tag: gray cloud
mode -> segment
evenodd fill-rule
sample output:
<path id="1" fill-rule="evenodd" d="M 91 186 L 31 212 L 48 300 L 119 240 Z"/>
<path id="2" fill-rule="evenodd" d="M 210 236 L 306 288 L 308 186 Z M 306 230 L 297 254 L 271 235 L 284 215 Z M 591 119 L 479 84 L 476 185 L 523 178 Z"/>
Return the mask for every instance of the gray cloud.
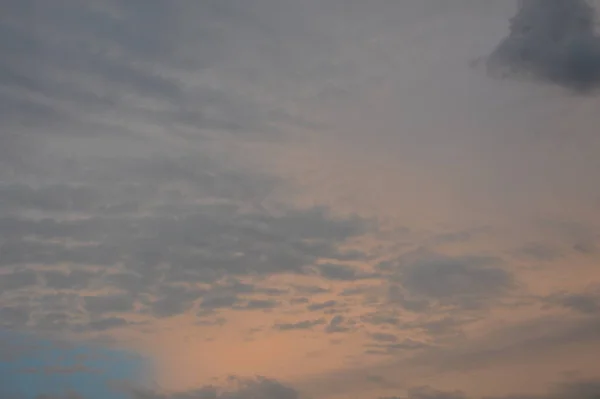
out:
<path id="1" fill-rule="evenodd" d="M 254 300 L 249 300 L 244 306 L 245 309 L 256 310 L 271 309 L 275 308 L 279 306 L 279 302 L 275 300 L 271 299 L 252 299 Z"/>
<path id="2" fill-rule="evenodd" d="M 525 245 L 517 251 L 517 254 L 530 259 L 541 262 L 547 262 L 556 260 L 562 257 L 563 255 L 562 251 L 558 248 L 554 246 L 548 244 L 538 243 L 531 243 L 526 245 Z"/>
<path id="3" fill-rule="evenodd" d="M 252 399 L 256 398 L 267 399 L 298 399 L 302 395 L 295 389 L 274 380 L 263 377 L 259 377 L 252 379 L 244 379 L 232 376 L 227 378 L 226 384 L 220 385 L 209 385 L 193 390 L 182 392 L 166 393 L 134 388 L 127 388 L 121 389 L 130 399 Z M 484 396 L 483 399 L 556 399 L 566 397 L 577 399 L 596 399 L 600 393 L 600 383 L 595 380 L 582 380 L 571 382 L 554 384 L 550 392 L 546 394 L 531 395 L 515 393 L 509 396 L 496 397 Z M 444 390 L 435 388 L 431 386 L 418 386 L 408 389 L 405 395 L 378 397 L 382 399 L 477 399 L 460 390 Z M 39 395 L 34 399 L 86 399 L 76 392 L 67 392 L 62 394 L 45 394 Z M 385 382 L 383 378 L 376 376 L 369 376 L 369 380 L 380 383 Z"/>
<path id="4" fill-rule="evenodd" d="M 387 333 L 373 333 L 369 336 L 376 341 L 385 342 L 396 342 L 398 341 L 398 337 L 396 335 Z"/>
<path id="5" fill-rule="evenodd" d="M 337 305 L 337 301 L 333 300 L 329 300 L 327 301 L 318 303 L 314 303 L 307 306 L 307 310 L 312 311 L 322 310 L 324 309 L 333 307 Z"/>
<path id="6" fill-rule="evenodd" d="M 86 310 L 91 313 L 120 312 L 128 312 L 133 310 L 134 302 L 134 298 L 129 294 L 120 294 L 116 295 L 94 296 L 87 296 L 83 297 Z"/>
<path id="7" fill-rule="evenodd" d="M 64 289 L 82 289 L 87 286 L 94 275 L 94 273 L 84 270 L 73 270 L 71 271 L 48 271 L 41 273 L 47 287 L 59 290 Z"/>
<path id="8" fill-rule="evenodd" d="M 138 390 L 134 390 L 131 395 L 131 399 L 253 399 L 257 398 L 266 399 L 298 399 L 301 395 L 293 388 L 274 380 L 262 377 L 258 377 L 254 379 L 243 379 L 235 377 L 229 377 L 227 382 L 235 384 L 236 388 L 230 388 L 215 386 L 206 386 L 196 390 L 185 392 L 168 394 L 164 393 Z"/>
<path id="9" fill-rule="evenodd" d="M 574 293 L 563 292 L 555 294 L 544 299 L 549 304 L 561 306 L 570 309 L 589 315 L 596 315 L 600 313 L 600 293 L 591 291 L 590 292 Z"/>
<path id="10" fill-rule="evenodd" d="M 524 184 L 557 171 L 534 143 L 515 141 L 523 113 L 507 117 L 520 93 L 496 90 L 499 86 L 471 75 L 464 63 L 474 47 L 490 48 L 496 13 L 508 3 L 475 0 L 387 1 L 367 5 L 363 0 L 333 0 L 325 6 L 320 0 L 129 1 L 99 0 L 90 4 L 76 1 L 6 0 L 0 20 L 0 118 L 0 253 L 3 324 L 54 332 L 64 329 L 100 332 L 135 324 L 139 318 L 170 317 L 186 313 L 198 315 L 198 324 L 221 323 L 222 310 L 268 310 L 288 301 L 260 285 L 283 273 L 287 282 L 312 272 L 329 281 L 332 295 L 339 285 L 370 278 L 376 287 L 362 293 L 348 289 L 344 306 L 375 307 L 373 315 L 360 319 L 383 330 L 417 329 L 437 338 L 460 328 L 460 318 L 453 314 L 449 322 L 428 314 L 454 306 L 471 309 L 507 292 L 513 278 L 497 263 L 463 258 L 414 260 L 374 274 L 349 265 L 350 261 L 365 267 L 391 249 L 385 244 L 370 253 L 347 249 L 349 242 L 372 228 L 362 218 L 335 216 L 328 208 L 283 206 L 279 201 L 319 204 L 324 194 L 329 205 L 386 213 L 384 202 L 392 204 L 394 216 L 428 208 L 430 220 L 446 218 L 435 209 L 439 203 L 463 224 L 463 208 L 494 210 L 512 202 L 516 191 L 528 196 L 541 186 Z M 303 314 L 295 322 L 276 324 L 278 330 L 311 329 L 337 334 L 361 326 L 340 315 L 315 320 Z M 466 225 L 455 231 L 446 234 L 426 233 L 432 245 L 465 246 L 478 238 Z M 564 58 L 554 82 L 570 81 L 589 46 L 582 41 L 579 49 Z M 314 296 L 325 289 L 292 289 L 297 306 L 290 312 L 324 309 Z M 423 347 L 423 343 L 398 340 L 373 348 L 388 354 Z M 588 313 L 594 308 L 582 298 L 560 298 L 561 303 Z M 23 277 L 3 278 L 28 269 L 40 278 L 34 282 Z M 262 173 L 282 160 L 281 179 Z M 410 228 L 396 244 L 401 248 L 420 227 Z M 299 162 L 305 145 L 318 159 Z M 582 162 L 564 169 L 582 178 Z M 234 276 L 252 284 L 232 286 L 225 281 Z M 83 298 L 80 290 L 89 292 L 103 292 L 102 298 Z M 110 314 L 131 309 L 132 304 L 140 312 L 130 316 Z M 103 296 L 116 290 L 128 293 L 117 299 Z M 236 393 L 213 393 L 212 397 L 237 398 Z M 299 199 L 294 194 L 287 183 L 303 189 Z M 328 187 L 313 192 L 313 180 Z M 552 192 L 562 195 L 570 191 L 552 186 Z M 346 168 L 346 159 L 360 170 Z M 589 145 L 590 161 L 597 151 Z M 437 189 L 428 190 L 430 177 Z"/>
<path id="11" fill-rule="evenodd" d="M 552 385 L 550 391 L 546 394 L 520 394 L 516 393 L 509 396 L 496 397 L 486 396 L 481 397 L 484 399 L 555 399 L 562 398 L 585 399 L 596 399 L 600 394 L 600 382 L 593 380 L 583 380 L 580 381 L 556 383 Z M 406 396 L 382 397 L 378 399 L 398 399 L 402 398 L 411 399 L 461 399 L 478 398 L 458 390 L 442 390 L 429 386 L 414 387 L 409 389 Z"/>
<path id="12" fill-rule="evenodd" d="M 259 96 L 248 93 L 245 83 L 239 88 L 229 84 L 213 84 L 215 76 L 222 83 L 223 74 L 237 81 L 262 73 L 264 65 L 257 65 L 253 48 L 273 64 L 303 69 L 312 64 L 273 36 L 272 29 L 282 30 L 284 35 L 293 37 L 294 31 L 305 30 L 302 23 L 294 22 L 300 14 L 284 7 L 286 24 L 273 17 L 271 1 L 260 1 L 253 5 L 240 2 L 199 3 L 131 2 L 126 4 L 109 0 L 102 0 L 93 6 L 60 1 L 51 6 L 38 0 L 10 1 L 5 2 L 0 20 L 0 49 L 5 56 L 0 64 L 0 112 L 4 123 L 0 132 L 2 175 L 27 172 L 46 173 L 49 159 L 44 144 L 61 137 L 94 139 L 106 143 L 132 143 L 147 145 L 140 138 L 149 138 L 145 128 L 169 130 L 169 134 L 192 140 L 202 139 L 211 134 L 248 136 L 273 138 L 282 135 L 276 125 L 311 126 L 308 122 L 287 112 L 279 103 L 261 101 Z M 269 68 L 271 79 L 281 80 L 281 71 L 274 75 L 278 68 Z M 194 76 L 192 85 L 185 81 L 189 76 Z M 302 42 L 293 47 L 305 46 Z"/>
<path id="13" fill-rule="evenodd" d="M 164 284 L 159 286 L 158 292 L 153 300 L 149 305 L 150 313 L 155 317 L 161 318 L 175 316 L 191 309 L 196 301 L 201 297 L 202 291 L 192 288 L 191 289 L 180 285 L 170 285 Z"/>
<path id="14" fill-rule="evenodd" d="M 410 339 L 406 339 L 400 342 L 392 342 L 383 340 L 379 339 L 381 340 L 376 340 L 376 343 L 368 344 L 366 345 L 367 351 L 366 349 L 365 353 L 371 355 L 393 355 L 401 352 L 422 350 L 430 346 L 425 343 L 417 341 Z"/>
<path id="15" fill-rule="evenodd" d="M 57 218 L 32 219 L 24 217 L 0 219 L 0 236 L 3 252 L 2 263 L 7 267 L 21 267 L 28 264 L 48 266 L 68 265 L 68 270 L 24 271 L 5 273 L 0 283 L 2 291 L 15 293 L 24 289 L 31 290 L 38 282 L 38 273 L 45 287 L 57 290 L 81 290 L 93 283 L 97 287 L 112 287 L 127 291 L 130 299 L 86 298 L 86 307 L 93 314 L 109 311 L 124 311 L 132 308 L 132 303 L 141 296 L 150 295 L 153 300 L 141 302 L 147 313 L 157 317 L 169 317 L 192 309 L 197 300 L 201 298 L 200 309 L 204 311 L 241 305 L 240 294 L 259 294 L 263 296 L 279 296 L 282 290 L 271 290 L 238 284 L 228 287 L 229 293 L 215 289 L 204 293 L 179 286 L 191 283 L 215 283 L 229 276 L 256 276 L 283 273 L 305 274 L 322 256 L 336 257 L 338 243 L 353 236 L 363 234 L 364 228 L 360 219 L 331 217 L 325 209 L 290 210 L 279 215 L 272 215 L 265 211 L 243 212 L 236 207 L 225 209 L 210 205 L 197 205 L 189 208 L 158 210 L 152 215 L 140 217 L 134 214 L 92 216 L 76 221 L 67 221 Z M 265 302 L 247 302 L 247 308 L 276 306 L 269 298 L 262 298 Z M 54 319 L 51 325 L 56 326 L 59 319 Z"/>
<path id="16" fill-rule="evenodd" d="M 236 295 L 230 294 L 225 294 L 223 295 L 218 295 L 204 298 L 200 304 L 200 308 L 204 310 L 213 310 L 221 308 L 229 308 L 236 304 L 240 301 Z"/>
<path id="17" fill-rule="evenodd" d="M 338 333 L 345 332 L 350 330 L 350 326 L 347 326 L 346 319 L 341 315 L 336 315 L 331 319 L 326 327 L 325 331 L 328 333 Z"/>
<path id="18" fill-rule="evenodd" d="M 277 330 L 283 331 L 298 330 L 305 330 L 310 329 L 318 325 L 325 324 L 325 320 L 321 318 L 319 319 L 309 320 L 305 320 L 293 323 L 279 323 L 274 325 L 273 328 Z"/>
<path id="19" fill-rule="evenodd" d="M 524 322 L 500 328 L 478 340 L 464 338 L 451 349 L 436 348 L 430 351 L 425 351 L 414 359 L 415 364 L 429 364 L 439 370 L 454 370 L 469 371 L 492 365 L 513 364 L 527 359 L 531 360 L 543 353 L 547 354 L 554 350 L 567 347 L 573 344 L 595 346 L 600 340 L 600 319 L 596 317 L 576 318 L 554 317 L 550 318 L 538 318 Z"/>
<path id="20" fill-rule="evenodd" d="M 417 256 L 413 260 L 409 260 L 406 265 L 400 266 L 398 279 L 408 292 L 423 298 L 441 301 L 446 304 L 458 305 L 466 307 L 476 307 L 503 294 L 514 285 L 513 276 L 502 268 L 497 266 L 500 262 L 497 258 L 475 256 L 455 257 L 449 257 L 421 251 L 410 256 Z M 418 302 L 414 304 L 417 310 L 421 307 Z"/>
<path id="21" fill-rule="evenodd" d="M 115 328 L 122 327 L 126 326 L 130 324 L 126 319 L 119 317 L 110 317 L 106 318 L 103 318 L 95 320 L 91 320 L 84 328 L 89 329 L 96 331 L 104 331 Z"/>
<path id="22" fill-rule="evenodd" d="M 540 394 L 536 395 L 530 394 L 515 394 L 503 397 L 487 397 L 483 399 L 557 399 L 562 398 L 585 399 L 597 399 L 600 395 L 600 382 L 596 380 L 577 380 L 575 381 L 555 383 L 551 386 L 550 392 L 546 394 Z"/>
<path id="23" fill-rule="evenodd" d="M 37 284 L 38 280 L 37 275 L 34 271 L 30 270 L 24 271 L 17 271 L 0 275 L 1 276 L 0 283 L 0 295 L 4 292 L 11 290 L 16 290 L 25 288 L 30 287 Z"/>
<path id="24" fill-rule="evenodd" d="M 392 303 L 400 305 L 403 308 L 409 311 L 418 313 L 427 310 L 430 306 L 430 300 L 420 298 L 416 299 L 411 297 L 406 291 L 407 290 L 397 285 L 390 285 L 388 292 L 388 301 Z"/>
<path id="25" fill-rule="evenodd" d="M 7 212 L 14 212 L 20 210 L 65 211 L 84 211 L 93 209 L 93 205 L 99 200 L 100 193 L 88 186 L 80 186 L 61 183 L 41 186 L 37 187 L 16 182 L 11 184 L 0 184 L 0 210 Z"/>
<path id="26" fill-rule="evenodd" d="M 326 263 L 327 264 L 322 264 L 317 267 L 320 275 L 325 278 L 331 280 L 352 281 L 376 277 L 375 274 L 364 273 L 351 266 L 345 265 L 344 264 Z"/>
<path id="27" fill-rule="evenodd" d="M 0 326 L 4 328 L 23 328 L 29 320 L 30 316 L 30 311 L 27 307 L 19 306 L 3 305 L 0 309 Z"/>
<path id="28" fill-rule="evenodd" d="M 494 73 L 520 74 L 531 75 L 536 78 L 579 90 L 589 90 L 595 88 L 600 82 L 600 38 L 595 33 L 596 18 L 594 8 L 585 0 L 520 0 L 517 14 L 511 20 L 510 35 L 501 42 L 488 59 L 488 69 Z"/>
<path id="29" fill-rule="evenodd" d="M 435 388 L 425 386 L 423 387 L 416 387 L 409 390 L 408 395 L 408 399 L 467 399 L 467 395 L 465 393 L 458 391 L 444 391 L 435 389 Z"/>

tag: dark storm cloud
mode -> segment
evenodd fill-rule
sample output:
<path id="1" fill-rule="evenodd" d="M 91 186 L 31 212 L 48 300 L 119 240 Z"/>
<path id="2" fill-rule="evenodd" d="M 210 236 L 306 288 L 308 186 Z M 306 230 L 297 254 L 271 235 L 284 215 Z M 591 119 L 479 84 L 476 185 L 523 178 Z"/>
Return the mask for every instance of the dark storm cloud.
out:
<path id="1" fill-rule="evenodd" d="M 600 82 L 600 39 L 595 32 L 596 24 L 595 9 L 585 0 L 520 0 L 517 13 L 510 21 L 510 34 L 501 42 L 488 59 L 488 68 L 490 72 L 510 75 L 529 75 L 535 78 L 578 90 L 586 91 L 596 88 Z"/>

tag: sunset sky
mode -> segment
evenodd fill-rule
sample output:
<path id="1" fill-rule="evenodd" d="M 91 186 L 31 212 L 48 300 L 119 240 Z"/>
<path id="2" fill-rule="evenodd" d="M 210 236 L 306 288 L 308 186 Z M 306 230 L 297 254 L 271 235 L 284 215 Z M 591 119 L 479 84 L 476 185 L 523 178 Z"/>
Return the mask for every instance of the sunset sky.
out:
<path id="1" fill-rule="evenodd" d="M 526 0 L 520 13 L 513 0 L 1 0 L 0 17 L 0 399 L 596 399 L 600 397 L 600 99 L 600 38 L 580 24 L 594 17 L 578 0 Z"/>

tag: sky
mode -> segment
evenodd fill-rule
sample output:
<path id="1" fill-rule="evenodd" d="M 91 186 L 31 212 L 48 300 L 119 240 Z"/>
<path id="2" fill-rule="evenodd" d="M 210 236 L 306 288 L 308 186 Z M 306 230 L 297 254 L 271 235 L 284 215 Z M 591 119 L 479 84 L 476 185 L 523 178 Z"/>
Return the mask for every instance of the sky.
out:
<path id="1" fill-rule="evenodd" d="M 571 0 L 219 0 L 52 0 L 3 0 L 0 23 L 0 398 L 16 399 L 597 399 L 600 395 L 600 188 L 595 182 L 600 170 L 600 42 L 595 15 L 600 3 Z"/>

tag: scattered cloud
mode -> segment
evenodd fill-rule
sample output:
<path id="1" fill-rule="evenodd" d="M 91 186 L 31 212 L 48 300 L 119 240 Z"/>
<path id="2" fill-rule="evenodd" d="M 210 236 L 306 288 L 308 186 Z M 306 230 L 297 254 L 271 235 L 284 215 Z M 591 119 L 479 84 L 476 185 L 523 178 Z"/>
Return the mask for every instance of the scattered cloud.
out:
<path id="1" fill-rule="evenodd" d="M 386 396 L 414 399 L 466 399 L 478 392 L 501 398 L 520 377 L 522 364 L 531 363 L 530 389 L 540 393 L 568 369 L 580 376 L 597 377 L 588 357 L 597 356 L 599 295 L 596 291 L 600 192 L 593 182 L 600 170 L 596 89 L 600 80 L 600 40 L 591 27 L 596 9 L 579 0 L 524 0 L 505 33 L 516 3 L 473 0 L 418 0 L 366 2 L 359 0 L 305 0 L 141 1 L 5 0 L 0 18 L 0 307 L 0 397 L 14 399 L 62 398 L 117 399 L 371 398 Z M 546 85 L 512 85 L 482 76 L 468 66 L 470 59 L 489 51 L 488 72 L 532 75 L 535 79 L 591 94 L 578 97 Z M 479 377 L 483 373 L 502 375 L 509 382 L 502 387 Z M 256 375 L 273 378 L 234 378 L 214 384 L 223 375 Z M 144 361 L 127 361 L 125 349 L 144 354 Z"/>

